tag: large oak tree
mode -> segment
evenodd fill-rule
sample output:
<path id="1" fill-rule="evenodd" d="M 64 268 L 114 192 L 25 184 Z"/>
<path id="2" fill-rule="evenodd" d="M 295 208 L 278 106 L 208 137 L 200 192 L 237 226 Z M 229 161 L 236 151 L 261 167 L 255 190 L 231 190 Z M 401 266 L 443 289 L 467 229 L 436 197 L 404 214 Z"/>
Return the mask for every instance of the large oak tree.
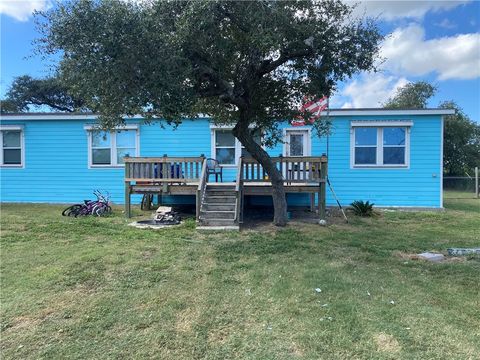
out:
<path id="1" fill-rule="evenodd" d="M 235 135 L 253 157 L 261 163 L 272 181 L 275 225 L 286 224 L 286 202 L 282 176 L 265 150 L 254 141 L 253 132 L 260 131 L 266 135 L 265 142 L 270 143 L 280 140 L 279 123 L 297 116 L 308 118 L 309 114 L 299 114 L 298 107 L 305 97 L 331 95 L 337 82 L 347 79 L 357 72 L 373 70 L 382 37 L 371 19 L 353 19 L 351 6 L 338 0 L 306 1 L 151 1 L 142 2 L 112 0 L 106 1 L 74 0 L 65 4 L 60 4 L 37 17 L 43 36 L 39 43 L 44 52 L 61 52 L 62 56 L 58 69 L 59 74 L 74 96 L 85 100 L 87 107 L 100 114 L 100 122 L 108 129 L 121 123 L 125 115 L 141 114 L 148 120 L 160 118 L 169 123 L 180 123 L 183 117 L 195 118 L 198 113 L 209 114 L 216 122 L 232 124 Z M 326 129 L 325 123 L 320 121 L 314 125 L 320 133 Z"/>

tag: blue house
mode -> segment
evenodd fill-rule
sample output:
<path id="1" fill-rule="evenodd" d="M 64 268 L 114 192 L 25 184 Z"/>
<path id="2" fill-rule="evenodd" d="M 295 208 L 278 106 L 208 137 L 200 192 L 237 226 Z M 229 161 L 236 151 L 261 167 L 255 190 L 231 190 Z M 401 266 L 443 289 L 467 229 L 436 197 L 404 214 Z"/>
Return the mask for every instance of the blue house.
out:
<path id="1" fill-rule="evenodd" d="M 205 180 L 210 186 L 227 186 L 223 190 L 238 189 L 239 183 L 255 183 L 258 189 L 245 191 L 246 202 L 253 205 L 271 205 L 271 197 L 260 190 L 258 182 L 268 182 L 268 177 L 256 163 L 247 161 L 248 155 L 232 134 L 230 128 L 216 125 L 207 118 L 186 120 L 176 129 L 156 123 L 144 125 L 140 118 L 128 118 L 126 126 L 104 134 L 96 129 L 96 116 L 89 114 L 31 113 L 23 114 L 1 115 L 1 202 L 31 202 L 64 203 L 78 202 L 91 197 L 92 189 L 104 189 L 110 193 L 114 203 L 121 204 L 129 201 L 131 194 L 153 191 L 149 186 L 155 184 L 163 193 L 165 201 L 176 203 L 198 203 L 198 192 L 202 174 L 203 158 L 217 159 L 223 175 L 222 184 L 213 185 L 213 177 Z M 266 150 L 275 157 L 282 168 L 286 184 L 302 186 L 301 190 L 311 185 L 318 187 L 311 191 L 295 191 L 288 194 L 289 206 L 320 206 L 322 191 L 326 192 L 326 206 L 337 204 L 323 181 L 326 174 L 326 157 L 328 153 L 328 176 L 340 201 L 346 206 L 355 200 L 369 200 L 381 207 L 422 208 L 439 209 L 443 207 L 442 188 L 443 116 L 453 114 L 453 110 L 437 109 L 406 110 L 366 109 L 337 109 L 329 112 L 332 124 L 331 135 L 327 138 L 316 138 L 310 126 L 292 126 L 286 121 L 282 126 L 284 142 Z M 175 162 L 182 170 L 174 176 L 170 172 Z M 173 187 L 182 183 L 191 187 L 189 191 Z M 168 158 L 168 170 L 161 172 L 166 162 L 164 155 Z M 140 195 L 133 195 L 132 202 L 139 202 Z"/>

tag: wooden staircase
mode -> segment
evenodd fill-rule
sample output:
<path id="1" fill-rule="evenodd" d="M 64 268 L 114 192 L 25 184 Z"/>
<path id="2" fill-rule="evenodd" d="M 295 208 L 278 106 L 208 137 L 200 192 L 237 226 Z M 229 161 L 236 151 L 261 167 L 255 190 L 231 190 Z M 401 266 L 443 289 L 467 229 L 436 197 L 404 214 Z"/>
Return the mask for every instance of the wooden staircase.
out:
<path id="1" fill-rule="evenodd" d="M 209 228 L 214 229 L 230 229 L 234 230 L 238 229 L 237 210 L 237 194 L 235 184 L 208 183 L 206 186 L 201 199 L 199 218 L 199 227 L 205 229 Z"/>

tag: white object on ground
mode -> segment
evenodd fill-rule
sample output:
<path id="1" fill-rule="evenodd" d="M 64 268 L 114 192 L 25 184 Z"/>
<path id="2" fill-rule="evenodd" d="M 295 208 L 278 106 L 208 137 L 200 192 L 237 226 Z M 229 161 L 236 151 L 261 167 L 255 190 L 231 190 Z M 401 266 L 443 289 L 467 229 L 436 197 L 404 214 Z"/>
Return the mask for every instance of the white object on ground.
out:
<path id="1" fill-rule="evenodd" d="M 322 219 L 320 220 L 319 221 L 319 225 L 324 226 L 328 225 L 327 224 L 326 220 Z"/>
<path id="2" fill-rule="evenodd" d="M 315 288 L 315 292 L 317 293 L 321 293 L 322 290 L 319 288 Z"/>
<path id="3" fill-rule="evenodd" d="M 439 262 L 444 260 L 445 259 L 444 255 L 439 253 L 434 253 L 426 252 L 424 253 L 418 254 L 419 257 L 425 260 L 433 262 Z"/>

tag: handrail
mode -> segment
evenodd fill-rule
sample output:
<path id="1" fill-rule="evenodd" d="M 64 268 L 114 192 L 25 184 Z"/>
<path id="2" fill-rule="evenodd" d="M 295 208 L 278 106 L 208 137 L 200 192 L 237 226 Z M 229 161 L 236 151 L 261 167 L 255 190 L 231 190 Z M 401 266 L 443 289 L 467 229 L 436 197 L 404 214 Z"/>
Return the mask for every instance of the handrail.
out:
<path id="1" fill-rule="evenodd" d="M 204 159 L 202 166 L 202 173 L 201 171 L 200 181 L 198 186 L 198 190 L 202 190 L 202 189 L 206 183 L 207 165 L 206 161 Z"/>
<path id="2" fill-rule="evenodd" d="M 201 168 L 204 157 L 172 157 L 165 156 L 161 157 L 124 157 L 125 167 L 125 177 L 123 181 L 136 182 L 175 183 L 198 182 L 200 177 Z"/>
<path id="3" fill-rule="evenodd" d="M 271 158 L 275 166 L 282 175 L 284 182 L 288 185 L 296 183 L 319 183 L 325 181 L 325 166 L 328 160 L 326 156 L 312 156 L 286 157 L 280 156 Z M 256 159 L 250 157 L 242 159 L 242 167 L 240 170 L 243 176 L 242 183 L 260 182 L 265 183 L 270 182 L 268 175 L 263 167 Z"/>
<path id="4" fill-rule="evenodd" d="M 165 156 L 167 157 L 124 157 L 124 162 L 127 163 L 157 163 L 182 162 L 201 162 L 204 157 L 201 156 L 197 157 L 171 157 Z"/>
<path id="5" fill-rule="evenodd" d="M 238 222 L 240 221 L 240 217 L 242 200 L 243 194 L 242 195 L 243 189 L 243 173 L 242 169 L 243 165 L 243 157 L 240 157 L 239 160 L 237 168 L 236 182 L 235 187 L 236 198 L 235 205 L 235 221 Z"/>
<path id="6" fill-rule="evenodd" d="M 199 184 L 197 189 L 196 206 L 196 217 L 197 221 L 199 220 L 200 216 L 201 204 L 203 200 L 206 187 L 208 179 L 207 180 L 208 175 L 207 170 L 207 162 L 205 158 L 204 157 L 202 165 L 202 169 Z"/>
<path id="7" fill-rule="evenodd" d="M 271 157 L 272 162 L 324 162 L 328 162 L 328 160 L 326 156 L 297 156 L 299 157 L 293 156 L 281 156 L 277 157 Z M 244 157 L 243 159 L 243 163 L 253 164 L 257 164 L 258 162 L 255 158 L 251 157 Z"/>
<path id="8" fill-rule="evenodd" d="M 243 162 L 243 157 L 240 157 L 238 163 L 237 170 L 236 181 L 235 190 L 238 191 L 240 190 L 240 184 L 241 180 L 243 180 L 242 168 Z"/>

